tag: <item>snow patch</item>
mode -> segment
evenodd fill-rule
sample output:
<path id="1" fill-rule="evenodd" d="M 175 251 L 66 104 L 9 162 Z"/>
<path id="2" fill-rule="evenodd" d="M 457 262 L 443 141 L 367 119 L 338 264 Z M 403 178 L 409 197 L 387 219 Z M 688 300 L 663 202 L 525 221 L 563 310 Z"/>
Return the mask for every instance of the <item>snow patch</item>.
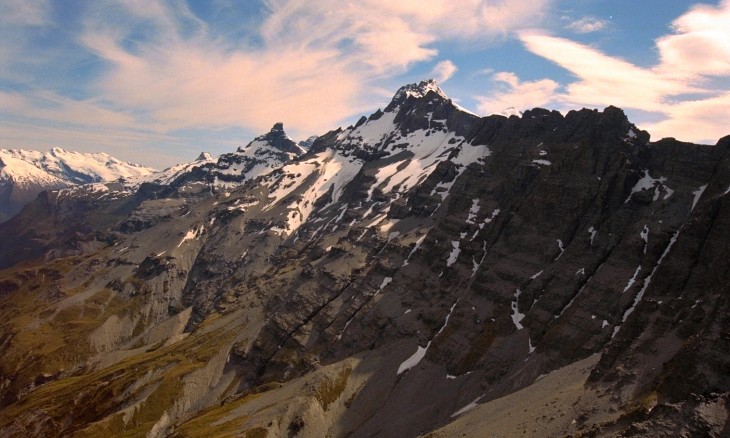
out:
<path id="1" fill-rule="evenodd" d="M 697 190 L 693 192 L 694 197 L 692 205 L 690 211 L 693 211 L 694 209 L 707 187 L 707 184 L 705 184 L 697 189 Z"/>
<path id="2" fill-rule="evenodd" d="M 310 182 L 300 197 L 287 205 L 286 225 L 284 227 L 286 234 L 291 235 L 306 221 L 313 211 L 315 202 L 331 190 L 331 202 L 325 205 L 322 210 L 338 200 L 346 184 L 350 182 L 359 171 L 362 166 L 362 162 L 356 159 L 343 156 L 334 150 L 330 150 L 317 155 L 312 159 L 302 162 L 297 162 L 289 164 L 272 174 L 265 183 L 269 190 L 267 206 L 263 211 L 268 211 L 295 191 L 301 189 L 305 181 Z"/>
<path id="3" fill-rule="evenodd" d="M 490 223 L 500 214 L 501 210 L 499 209 L 495 209 L 492 213 L 491 217 L 486 218 L 478 225 L 478 229 L 476 230 L 475 231 L 470 240 L 473 241 L 481 230 L 488 224 Z"/>
<path id="4" fill-rule="evenodd" d="M 450 310 L 445 319 L 444 323 L 434 337 L 427 343 L 426 347 L 418 346 L 416 352 L 411 356 L 403 362 L 400 365 L 397 371 L 397 376 L 404 372 L 416 366 L 425 356 L 428 350 L 434 339 L 440 335 L 448 324 L 449 319 L 455 308 L 458 303 L 458 298 L 457 301 L 451 306 Z"/>
<path id="5" fill-rule="evenodd" d="M 346 323 L 340 333 L 338 334 L 337 339 L 337 340 L 341 340 L 342 337 L 344 333 L 355 317 L 355 315 L 353 315 Z"/>
<path id="6" fill-rule="evenodd" d="M 590 234 L 590 242 L 592 246 L 595 237 L 597 233 L 597 230 L 592 226 L 588 229 L 588 233 Z"/>
<path id="7" fill-rule="evenodd" d="M 205 229 L 204 225 L 200 225 L 200 227 L 194 229 L 187 232 L 186 234 L 180 242 L 177 247 L 179 248 L 181 246 L 187 241 L 195 239 L 202 235 Z"/>
<path id="8" fill-rule="evenodd" d="M 474 225 L 475 224 L 474 220 L 476 217 L 480 209 L 480 205 L 479 204 L 480 200 L 478 198 L 474 198 L 472 201 L 472 205 L 469 211 L 468 217 L 466 221 L 467 225 L 468 224 Z"/>
<path id="9" fill-rule="evenodd" d="M 419 248 L 422 243 L 425 239 L 427 235 L 425 233 L 422 237 L 417 240 L 415 245 L 414 247 L 409 254 L 403 264 L 403 268 L 404 267 L 408 265 L 410 260 L 415 253 Z"/>
<path id="10" fill-rule="evenodd" d="M 636 279 L 642 268 L 640 264 L 635 271 L 631 279 L 629 279 L 628 283 L 624 289 L 622 293 L 624 293 L 630 289 L 633 285 L 635 283 Z"/>
<path id="11" fill-rule="evenodd" d="M 447 267 L 449 267 L 455 263 L 460 252 L 460 242 L 458 241 L 452 241 L 452 250 L 448 258 L 447 263 Z"/>
<path id="12" fill-rule="evenodd" d="M 621 324 L 614 329 L 614 333 L 612 337 L 615 336 L 621 326 L 629 317 L 643 297 L 650 284 L 652 278 L 664 259 L 668 254 L 678 238 L 679 231 L 675 232 L 660 258 L 650 274 L 645 278 L 643 287 L 637 294 L 632 305 L 624 313 Z"/>
<path id="13" fill-rule="evenodd" d="M 643 229 L 640 234 L 640 236 L 644 243 L 643 253 L 645 254 L 647 253 L 648 243 L 649 229 L 648 225 L 644 225 Z"/>
<path id="14" fill-rule="evenodd" d="M 532 160 L 532 163 L 537 165 L 540 166 L 544 165 L 545 166 L 551 166 L 552 163 L 550 161 L 543 159 L 534 159 L 536 160 Z"/>
<path id="15" fill-rule="evenodd" d="M 461 415 L 477 407 L 478 403 L 484 396 L 484 395 L 478 397 L 470 403 L 455 412 L 451 415 L 451 418 L 453 418 Z"/>
<path id="16" fill-rule="evenodd" d="M 564 244 L 563 243 L 561 239 L 558 239 L 556 240 L 560 251 L 560 253 L 556 258 L 555 260 L 558 260 L 563 254 L 565 250 Z"/>
<path id="17" fill-rule="evenodd" d="M 652 201 L 657 201 L 661 194 L 662 189 L 665 194 L 663 198 L 665 200 L 669 198 L 675 192 L 665 184 L 668 178 L 664 177 L 656 178 L 651 177 L 648 169 L 645 169 L 642 177 L 633 187 L 630 194 L 624 202 L 628 203 L 633 195 L 638 192 L 655 188 L 655 193 Z"/>
<path id="18" fill-rule="evenodd" d="M 517 330 L 524 329 L 520 322 L 525 318 L 525 314 L 519 312 L 518 305 L 518 299 L 521 293 L 521 289 L 516 289 L 514 296 L 514 301 L 511 302 L 511 308 L 513 312 L 511 316 L 513 322 Z"/>
<path id="19" fill-rule="evenodd" d="M 487 253 L 487 243 L 488 242 L 484 241 L 482 247 L 482 251 L 483 253 L 481 258 L 479 262 L 477 263 L 473 258 L 473 266 L 471 278 L 475 276 L 479 268 L 483 263 L 486 257 Z"/>

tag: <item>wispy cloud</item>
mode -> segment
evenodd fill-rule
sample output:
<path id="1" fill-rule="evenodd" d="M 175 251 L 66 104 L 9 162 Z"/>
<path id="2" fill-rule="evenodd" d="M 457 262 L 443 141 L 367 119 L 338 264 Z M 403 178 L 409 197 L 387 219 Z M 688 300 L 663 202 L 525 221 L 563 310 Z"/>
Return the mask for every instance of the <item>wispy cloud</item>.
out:
<path id="1" fill-rule="evenodd" d="M 673 22 L 672 33 L 655 40 L 660 60 L 654 67 L 641 67 L 615 56 L 610 56 L 595 48 L 566 39 L 535 32 L 520 32 L 520 40 L 529 51 L 551 61 L 572 73 L 576 80 L 561 86 L 549 79 L 523 83 L 512 73 L 500 73 L 492 78 L 497 82 L 506 85 L 479 99 L 481 109 L 487 112 L 500 112 L 509 101 L 514 106 L 521 104 L 523 109 L 550 103 L 564 110 L 583 107 L 602 107 L 614 105 L 630 110 L 636 110 L 638 122 L 656 137 L 673 136 L 693 141 L 708 141 L 728 134 L 728 128 L 721 120 L 730 108 L 730 95 L 725 88 L 712 85 L 730 80 L 730 27 L 730 0 L 724 0 L 717 6 L 702 5 L 694 7 Z M 642 112 L 662 116 L 660 121 L 641 120 Z"/>
<path id="2" fill-rule="evenodd" d="M 704 5 L 695 6 L 672 23 L 673 32 L 658 39 L 657 44 L 661 62 L 655 69 L 662 74 L 676 76 L 686 80 L 697 80 L 704 76 L 730 76 L 730 8 L 730 0 L 722 0 L 718 6 Z"/>
<path id="3" fill-rule="evenodd" d="M 695 92 L 699 90 L 690 83 L 662 75 L 651 69 L 639 67 L 620 58 L 607 55 L 596 49 L 573 41 L 541 34 L 526 33 L 521 35 L 521 40 L 528 50 L 555 63 L 571 72 L 578 80 L 567 85 L 565 92 L 558 100 L 575 105 L 594 106 L 598 103 L 607 103 L 622 107 L 640 109 L 646 111 L 661 111 L 664 105 L 663 100 L 664 96 Z"/>
<path id="4" fill-rule="evenodd" d="M 3 0 L 0 4 L 0 22 L 5 26 L 40 26 L 48 23 L 48 15 L 50 7 L 50 0 L 36 0 L 32 1 L 22 0 Z"/>
<path id="5" fill-rule="evenodd" d="M 293 135 L 307 135 L 331 129 L 356 114 L 382 103 L 378 91 L 378 81 L 401 74 L 419 62 L 431 61 L 438 56 L 437 43 L 447 41 L 491 41 L 539 22 L 551 0 L 463 0 L 457 9 L 449 0 L 363 0 L 358 2 L 287 0 L 263 0 L 263 20 L 258 28 L 247 29 L 248 34 L 227 38 L 215 29 L 217 23 L 194 13 L 185 2 L 156 0 L 98 0 L 78 8 L 78 26 L 64 30 L 72 35 L 67 53 L 95 69 L 88 77 L 68 78 L 69 84 L 23 82 L 22 74 L 11 77 L 22 65 L 30 63 L 39 52 L 31 47 L 33 38 L 15 30 L 13 35 L 28 45 L 19 51 L 7 49 L 12 44 L 0 42 L 0 56 L 11 69 L 0 68 L 0 79 L 11 79 L 15 91 L 5 92 L 0 110 L 42 125 L 50 121 L 73 124 L 75 132 L 86 127 L 105 126 L 156 135 L 198 128 L 217 129 L 233 126 L 257 132 L 268 129 L 274 122 L 283 121 Z M 18 16 L 16 25 L 25 29 L 49 22 L 49 2 L 3 1 L 5 19 Z M 442 61 L 433 72 L 444 82 L 457 70 L 451 61 Z M 41 74 L 50 67 L 42 62 L 34 67 Z M 71 87 L 78 91 L 68 96 L 61 89 Z M 255 7 L 250 3 L 236 8 Z M 58 50 L 53 56 L 65 56 Z"/>
<path id="6" fill-rule="evenodd" d="M 458 70 L 457 66 L 453 62 L 449 60 L 445 60 L 440 62 L 436 65 L 432 71 L 432 75 L 435 80 L 440 83 L 443 83 L 450 79 Z"/>
<path id="7" fill-rule="evenodd" d="M 510 72 L 500 72 L 493 75 L 492 80 L 502 85 L 501 90 L 487 97 L 483 96 L 477 97 L 478 109 L 482 114 L 508 114 L 510 109 L 520 111 L 535 107 L 547 106 L 553 102 L 559 84 L 553 80 L 547 79 L 532 81 L 521 82 L 515 74 Z"/>
<path id="8" fill-rule="evenodd" d="M 595 17 L 584 17 L 571 22 L 564 27 L 574 32 L 582 34 L 596 32 L 604 29 L 608 25 L 608 21 Z"/>

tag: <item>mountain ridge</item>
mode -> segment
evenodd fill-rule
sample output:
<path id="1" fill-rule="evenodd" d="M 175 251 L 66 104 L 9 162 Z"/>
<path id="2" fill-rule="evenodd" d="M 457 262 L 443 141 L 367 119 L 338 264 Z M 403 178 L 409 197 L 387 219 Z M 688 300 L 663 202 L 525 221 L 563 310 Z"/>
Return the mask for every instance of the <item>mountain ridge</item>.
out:
<path id="1" fill-rule="evenodd" d="M 619 436 L 659 431 L 717 436 L 727 432 L 728 378 L 728 259 L 723 255 L 730 247 L 730 135 L 711 147 L 663 139 L 654 143 L 616 107 L 560 113 L 537 108 L 517 117 L 478 117 L 463 112 L 426 81 L 423 94 L 418 83 L 396 94 L 391 104 L 351 126 L 320 135 L 304 154 L 294 154 L 272 169 L 247 160 L 246 147 L 222 161 L 185 169 L 168 183 L 148 182 L 116 199 L 89 192 L 48 192 L 0 227 L 0 236 L 14 251 L 0 251 L 3 345 L 0 430 L 11 436 L 33 429 L 35 435 L 121 433 L 154 436 L 258 435 L 285 436 L 440 436 L 521 433 L 534 436 Z M 508 418 L 481 415 L 508 406 L 518 392 L 524 404 Z M 238 171 L 232 184 L 219 184 L 221 171 L 262 168 L 254 177 Z M 41 358 L 30 357 L 44 335 Z M 22 228 L 29 217 L 40 218 L 30 230 Z"/>
<path id="2" fill-rule="evenodd" d="M 153 169 L 119 160 L 105 153 L 81 153 L 68 151 L 55 147 L 46 152 L 33 151 L 21 149 L 0 149 L 0 221 L 7 219 L 19 211 L 27 203 L 44 190 L 56 190 L 79 184 L 93 183 L 116 180 L 120 178 L 131 178 L 151 175 Z"/>

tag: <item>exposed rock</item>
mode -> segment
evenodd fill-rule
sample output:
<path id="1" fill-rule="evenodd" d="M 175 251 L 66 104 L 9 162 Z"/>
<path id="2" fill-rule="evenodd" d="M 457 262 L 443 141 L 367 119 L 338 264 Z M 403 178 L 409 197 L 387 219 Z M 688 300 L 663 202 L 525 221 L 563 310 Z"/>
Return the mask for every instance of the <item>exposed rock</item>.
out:
<path id="1" fill-rule="evenodd" d="M 87 192 L 45 194 L 0 228 L 0 238 L 14 248 L 0 250 L 0 296 L 4 304 L 0 348 L 1 432 L 58 435 L 111 433 L 159 436 L 263 435 L 282 436 L 482 436 L 486 433 L 537 436 L 580 436 L 670 434 L 721 436 L 727 433 L 728 358 L 730 354 L 728 297 L 730 202 L 730 136 L 711 147 L 664 139 L 654 143 L 617 108 L 560 113 L 537 108 L 518 116 L 477 117 L 462 111 L 431 80 L 401 88 L 388 106 L 352 126 L 317 137 L 305 153 L 284 133 L 281 123 L 236 152 L 182 166 L 113 200 Z M 37 257 L 55 250 L 52 261 Z"/>

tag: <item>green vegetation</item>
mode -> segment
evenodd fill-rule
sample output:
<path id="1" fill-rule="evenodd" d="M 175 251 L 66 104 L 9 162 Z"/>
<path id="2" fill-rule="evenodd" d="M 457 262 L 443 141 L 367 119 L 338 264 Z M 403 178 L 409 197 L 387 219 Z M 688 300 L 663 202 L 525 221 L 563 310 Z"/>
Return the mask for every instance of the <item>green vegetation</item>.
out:
<path id="1" fill-rule="evenodd" d="M 25 421 L 32 422 L 33 415 L 39 413 L 52 420 L 44 423 L 47 427 L 62 427 L 66 424 L 87 428 L 80 430 L 45 430 L 49 435 L 112 436 L 144 436 L 182 394 L 185 376 L 203 367 L 212 357 L 230 344 L 235 334 L 221 330 L 211 330 L 201 335 L 192 334 L 182 341 L 163 348 L 158 344 L 144 352 L 124 359 L 112 366 L 91 372 L 83 367 L 87 359 L 95 355 L 89 341 L 90 334 L 112 315 L 122 318 L 140 311 L 143 305 L 143 297 L 121 298 L 113 292 L 103 289 L 92 293 L 78 302 L 58 310 L 58 304 L 64 300 L 82 293 L 90 294 L 89 289 L 67 287 L 58 280 L 69 274 L 79 261 L 71 258 L 49 262 L 44 269 L 18 268 L 0 272 L 0 282 L 21 286 L 0 296 L 0 339 L 5 340 L 1 345 L 0 375 L 12 377 L 13 383 L 4 394 L 17 394 L 36 384 L 42 383 L 19 400 L 0 409 L 0 428 Z M 130 412 L 126 426 L 121 411 L 132 404 L 139 401 L 137 410 Z M 84 377 L 68 375 L 84 371 Z M 73 422 L 63 421 L 73 417 Z"/>

